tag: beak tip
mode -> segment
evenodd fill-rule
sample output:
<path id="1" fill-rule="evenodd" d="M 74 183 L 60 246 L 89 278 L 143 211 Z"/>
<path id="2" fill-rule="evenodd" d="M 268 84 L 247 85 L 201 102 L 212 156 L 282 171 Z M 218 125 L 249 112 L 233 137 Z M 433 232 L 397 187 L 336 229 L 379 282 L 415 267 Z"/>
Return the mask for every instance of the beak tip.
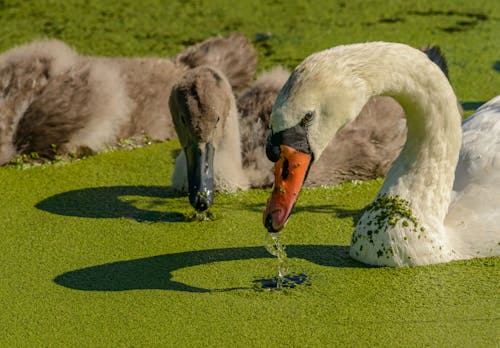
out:
<path id="1" fill-rule="evenodd" d="M 213 194 L 210 192 L 197 192 L 191 195 L 190 196 L 190 202 L 192 206 L 196 211 L 201 212 L 205 211 L 212 205 L 213 201 Z"/>
<path id="2" fill-rule="evenodd" d="M 278 224 L 278 226 L 276 226 L 275 221 L 276 216 L 272 214 L 274 213 L 272 212 L 266 212 L 264 215 L 264 225 L 268 232 L 270 233 L 274 233 L 278 232 L 283 229 L 285 224 Z M 280 212 L 274 211 L 275 214 L 278 213 L 278 216 Z M 280 216 L 279 215 L 277 219 L 281 221 Z"/>

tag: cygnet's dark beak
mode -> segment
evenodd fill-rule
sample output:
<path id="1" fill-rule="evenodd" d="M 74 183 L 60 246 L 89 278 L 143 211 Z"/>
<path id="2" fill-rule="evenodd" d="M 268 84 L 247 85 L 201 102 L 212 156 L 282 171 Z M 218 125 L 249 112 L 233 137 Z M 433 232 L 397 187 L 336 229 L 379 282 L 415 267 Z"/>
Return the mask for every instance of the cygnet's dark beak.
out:
<path id="1" fill-rule="evenodd" d="M 214 148 L 209 142 L 204 147 L 200 147 L 199 144 L 195 144 L 185 147 L 184 149 L 186 157 L 188 177 L 189 195 L 190 204 L 192 205 L 195 210 L 199 212 L 207 210 L 212 204 L 214 199 L 214 183 L 213 168 Z"/>

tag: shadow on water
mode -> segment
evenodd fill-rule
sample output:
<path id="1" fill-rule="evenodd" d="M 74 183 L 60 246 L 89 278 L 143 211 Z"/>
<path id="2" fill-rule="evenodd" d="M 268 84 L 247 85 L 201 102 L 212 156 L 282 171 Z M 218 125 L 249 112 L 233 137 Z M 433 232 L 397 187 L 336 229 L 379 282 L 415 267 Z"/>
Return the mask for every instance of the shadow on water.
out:
<path id="1" fill-rule="evenodd" d="M 311 213 L 309 212 L 318 213 L 325 213 L 332 214 L 339 218 L 348 218 L 352 219 L 353 223 L 356 224 L 359 219 L 364 211 L 366 206 L 360 209 L 347 209 L 339 207 L 335 205 L 305 205 L 298 207 L 294 207 L 293 213 Z"/>
<path id="2" fill-rule="evenodd" d="M 292 213 L 294 215 L 305 213 L 334 214 L 332 215 L 341 218 L 351 218 L 355 225 L 359 219 L 367 206 L 359 209 L 348 209 L 340 207 L 335 204 L 306 204 L 300 203 L 294 207 Z M 264 211 L 265 205 L 263 204 L 244 204 L 244 208 L 248 210 L 261 213 Z"/>
<path id="3" fill-rule="evenodd" d="M 274 258 L 262 247 L 241 247 L 239 248 L 213 249 L 162 255 L 132 260 L 114 262 L 66 272 L 54 278 L 54 282 L 67 288 L 90 291 L 121 291 L 139 289 L 158 289 L 193 292 L 230 291 L 236 288 L 214 290 L 192 286 L 172 280 L 172 272 L 184 268 L 217 262 L 269 258 Z M 165 198 L 174 198 L 182 196 L 169 187 L 153 186 L 116 186 L 108 187 L 89 188 L 61 193 L 50 197 L 36 204 L 36 208 L 59 215 L 95 218 L 129 218 L 137 220 L 154 222 L 163 221 L 173 222 L 186 220 L 185 214 L 173 211 L 164 212 L 137 208 L 128 202 L 124 202 L 119 198 L 126 196 L 153 197 L 152 205 L 165 205 Z M 288 258 L 304 259 L 319 265 L 337 267 L 368 267 L 350 258 L 348 246 L 304 245 L 287 245 Z M 337 214 L 337 216 L 351 218 L 356 221 L 362 210 L 346 210 L 330 205 L 308 205 L 296 209 L 296 213 L 307 212 L 320 213 L 327 212 Z M 238 208 L 263 211 L 263 204 L 244 204 Z"/>
<path id="4" fill-rule="evenodd" d="M 465 102 L 461 103 L 462 107 L 466 112 L 469 111 L 473 111 L 477 110 L 480 106 L 484 104 L 487 101 L 472 101 L 470 102 Z"/>
<path id="5" fill-rule="evenodd" d="M 493 66 L 493 69 L 498 72 L 500 73 L 500 61 L 496 61 Z"/>
<path id="6" fill-rule="evenodd" d="M 168 254 L 132 260 L 114 262 L 66 272 L 56 277 L 54 282 L 64 287 L 78 290 L 95 291 L 119 291 L 143 289 L 158 289 L 191 292 L 231 291 L 235 289 L 221 289 L 213 290 L 192 286 L 172 280 L 172 272 L 183 268 L 207 264 L 216 262 L 255 259 L 268 258 L 273 258 L 263 247 L 240 247 L 238 248 L 214 249 Z M 309 245 L 287 245 L 287 257 L 304 259 L 319 265 L 335 267 L 370 267 L 349 258 L 349 246 Z"/>
<path id="7" fill-rule="evenodd" d="M 311 204 L 299 202 L 293 209 L 293 214 L 304 213 L 334 213 L 337 217 L 342 218 L 350 217 L 354 220 L 364 211 L 364 207 L 360 209 L 346 209 L 339 206 L 335 204 Z M 265 207 L 265 203 L 254 203 L 244 204 L 243 202 L 242 207 L 248 210 L 258 212 L 262 212 Z"/>
<path id="8" fill-rule="evenodd" d="M 168 198 L 182 197 L 183 196 L 170 187 L 156 186 L 114 186 L 112 187 L 106 187 L 88 188 L 61 193 L 50 197 L 36 204 L 36 208 L 52 213 L 65 216 L 71 216 L 95 218 L 130 218 L 138 221 L 157 222 L 172 222 L 185 221 L 185 217 L 183 213 L 172 211 L 159 211 L 140 209 L 127 202 L 122 201 L 119 197 L 126 196 L 135 196 L 150 197 L 158 199 L 151 202 L 154 205 L 160 206 L 165 203 L 163 199 Z"/>
<path id="9" fill-rule="evenodd" d="M 172 187 L 162 186 L 113 186 L 105 187 L 87 188 L 65 192 L 47 198 L 34 205 L 37 209 L 64 216 L 71 216 L 93 218 L 126 218 L 144 222 L 181 222 L 187 219 L 185 213 L 178 211 L 158 211 L 158 208 L 165 209 L 166 199 L 184 197 L 185 195 L 175 191 Z M 332 204 L 301 204 L 293 208 L 293 214 L 310 213 L 325 213 L 334 214 L 340 218 L 350 218 L 356 223 L 364 209 L 345 209 Z M 217 202 L 218 206 L 227 206 L 228 209 L 235 210 L 241 209 L 255 212 L 262 213 L 265 207 L 265 203 L 227 203 Z M 131 203 L 120 198 L 126 196 L 150 197 L 149 206 L 143 209 L 136 207 Z M 189 204 L 186 196 L 186 205 L 189 211 Z"/>

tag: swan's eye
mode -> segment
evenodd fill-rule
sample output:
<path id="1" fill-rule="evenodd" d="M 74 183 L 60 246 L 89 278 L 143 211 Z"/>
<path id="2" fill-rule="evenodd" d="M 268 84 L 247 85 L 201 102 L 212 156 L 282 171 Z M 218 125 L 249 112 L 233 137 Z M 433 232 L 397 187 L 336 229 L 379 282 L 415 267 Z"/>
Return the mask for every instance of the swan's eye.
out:
<path id="1" fill-rule="evenodd" d="M 301 121 L 301 125 L 304 126 L 306 126 L 313 120 L 314 116 L 314 112 L 310 111 L 305 114 Z"/>

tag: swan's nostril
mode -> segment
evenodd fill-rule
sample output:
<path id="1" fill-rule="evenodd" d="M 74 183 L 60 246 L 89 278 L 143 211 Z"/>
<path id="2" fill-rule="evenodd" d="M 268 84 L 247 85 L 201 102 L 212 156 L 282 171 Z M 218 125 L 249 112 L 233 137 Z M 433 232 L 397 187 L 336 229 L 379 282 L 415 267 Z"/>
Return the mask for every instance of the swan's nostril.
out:
<path id="1" fill-rule="evenodd" d="M 285 159 L 283 162 L 282 172 L 281 175 L 283 180 L 286 180 L 289 174 L 289 163 L 288 159 Z"/>

